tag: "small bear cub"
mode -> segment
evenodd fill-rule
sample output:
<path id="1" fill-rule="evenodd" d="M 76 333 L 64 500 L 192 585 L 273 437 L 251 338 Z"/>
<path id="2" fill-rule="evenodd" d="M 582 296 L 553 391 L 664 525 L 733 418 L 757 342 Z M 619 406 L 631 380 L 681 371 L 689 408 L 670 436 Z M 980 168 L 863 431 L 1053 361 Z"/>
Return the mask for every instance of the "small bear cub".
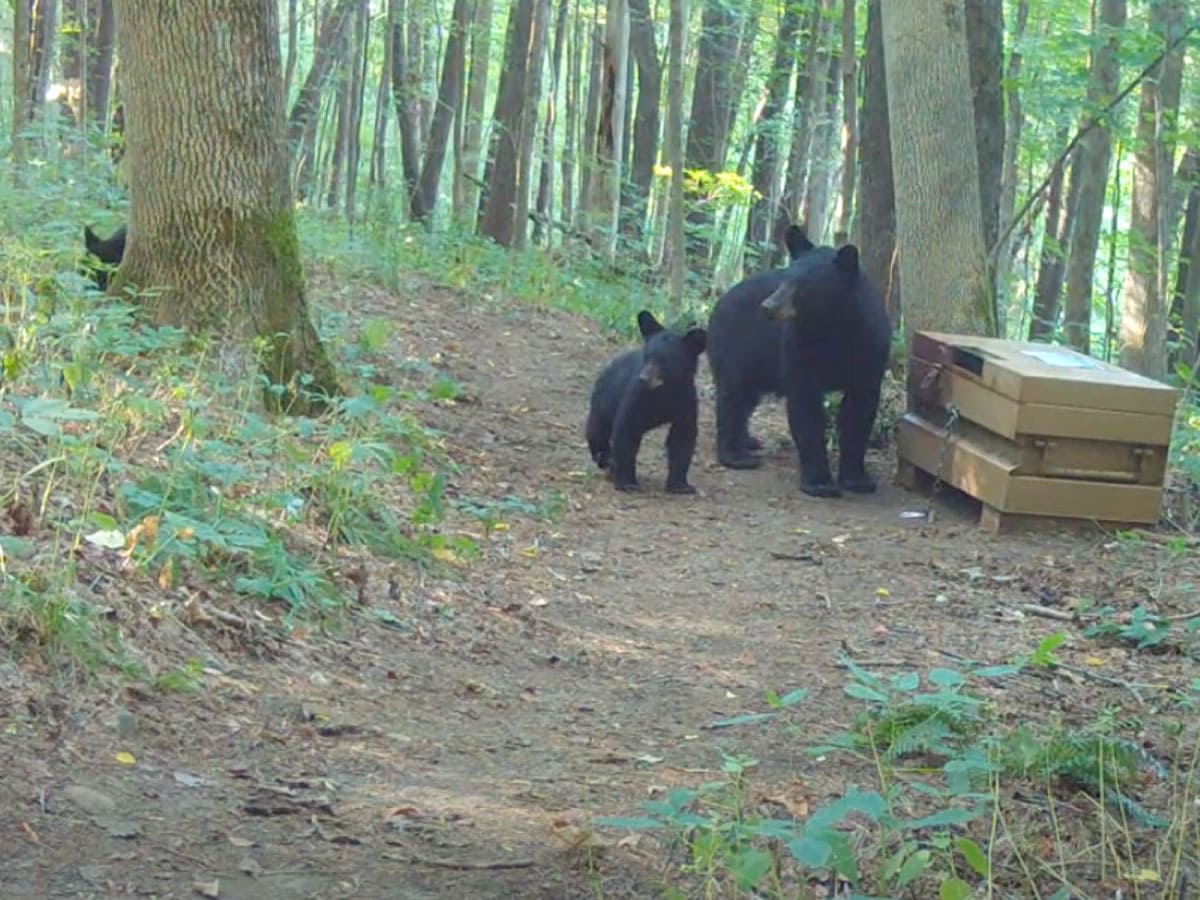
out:
<path id="1" fill-rule="evenodd" d="M 636 475 L 636 458 L 645 433 L 665 424 L 670 426 L 666 440 L 668 471 L 666 489 L 668 493 L 690 494 L 696 491 L 688 481 L 688 472 L 694 453 L 697 437 L 698 400 L 695 382 L 698 360 L 706 345 L 706 330 L 696 327 L 683 334 L 665 327 L 648 311 L 642 310 L 636 319 L 644 341 L 642 348 L 626 351 L 609 361 L 599 375 L 592 393 L 585 433 L 591 454 L 599 469 L 610 471 L 616 491 L 640 490 Z"/>

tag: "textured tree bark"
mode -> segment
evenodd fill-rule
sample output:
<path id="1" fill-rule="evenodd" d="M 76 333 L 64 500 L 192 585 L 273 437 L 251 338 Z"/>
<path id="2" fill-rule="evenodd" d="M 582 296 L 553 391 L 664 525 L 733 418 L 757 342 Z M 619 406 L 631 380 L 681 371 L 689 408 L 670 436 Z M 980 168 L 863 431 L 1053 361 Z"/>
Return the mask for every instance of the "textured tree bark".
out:
<path id="1" fill-rule="evenodd" d="M 984 246 L 977 155 L 973 140 L 974 120 L 962 0 L 906 0 L 905 4 L 881 3 L 896 204 L 899 263 L 905 290 L 905 333 L 907 346 L 916 330 L 932 329 L 969 334 L 986 334 L 992 331 L 989 279 Z"/>
<path id="2" fill-rule="evenodd" d="M 410 55 L 411 48 L 405 39 L 404 26 L 408 16 L 405 0 L 388 0 L 393 7 L 389 12 L 392 28 L 391 84 L 400 140 L 402 174 L 405 184 L 407 198 L 411 198 L 415 191 L 420 177 L 420 136 L 419 115 L 410 72 L 412 62 Z"/>
<path id="3" fill-rule="evenodd" d="M 850 234 L 854 213 L 854 189 L 856 181 L 856 170 L 858 131 L 858 121 L 856 47 L 856 33 L 855 28 L 856 0 L 844 0 L 843 11 L 841 64 L 842 70 L 842 95 L 843 129 L 842 156 L 843 160 L 839 196 L 839 212 L 836 231 L 843 234 Z"/>
<path id="4" fill-rule="evenodd" d="M 672 169 L 670 189 L 668 223 L 667 227 L 670 263 L 670 297 L 674 308 L 680 308 L 683 298 L 687 262 L 684 237 L 683 108 L 684 78 L 683 68 L 687 14 L 687 0 L 670 0 L 668 64 L 668 91 L 667 160 Z"/>
<path id="5" fill-rule="evenodd" d="M 315 173 L 316 159 L 317 119 L 321 103 L 321 95 L 339 57 L 356 0 L 335 0 L 335 4 L 320 22 L 314 52 L 314 60 L 289 114 L 287 134 L 297 190 L 301 197 L 307 196 Z"/>
<path id="6" fill-rule="evenodd" d="M 532 146 L 532 133 L 525 132 L 536 119 L 536 104 L 532 114 L 527 114 L 527 103 L 530 91 L 536 88 L 534 66 L 540 71 L 540 56 L 536 55 L 538 10 L 546 0 L 519 0 L 510 10 L 504 61 L 494 109 L 493 125 L 484 180 L 488 187 L 480 225 L 481 231 L 503 246 L 523 246 L 527 231 L 525 218 L 528 208 L 528 172 L 521 169 L 529 158 L 525 151 L 526 138 Z"/>
<path id="7" fill-rule="evenodd" d="M 1099 244 L 1112 150 L 1112 130 L 1106 118 L 1081 138 L 1074 166 L 1080 169 L 1079 187 L 1072 240 L 1066 268 L 1066 293 L 1064 315 L 1064 330 L 1067 341 L 1079 351 L 1089 352 L 1095 262 Z M 1107 104 L 1119 89 L 1120 60 L 1118 55 L 1121 32 L 1125 24 L 1127 12 L 1126 0 L 1100 0 L 1097 28 L 1098 43 L 1092 57 L 1087 98 L 1089 109 L 1096 110 Z"/>
<path id="8" fill-rule="evenodd" d="M 1003 24 L 1001 0 L 964 0 L 971 91 L 974 99 L 974 127 L 980 184 L 982 222 L 985 249 L 990 252 L 998 237 L 999 211 L 1005 140 L 1005 125 L 1003 114 L 1002 72 L 1003 68 Z"/>
<path id="9" fill-rule="evenodd" d="M 417 188 L 412 197 L 411 208 L 412 217 L 419 221 L 427 219 L 435 210 L 438 191 L 450 138 L 455 112 L 458 107 L 463 85 L 465 62 L 464 36 L 469 23 L 469 6 L 467 0 L 455 0 L 445 54 L 437 104 L 430 127 L 428 144 Z"/>
<path id="10" fill-rule="evenodd" d="M 729 134 L 729 107 L 736 104 L 737 99 L 733 94 L 741 29 L 739 23 L 741 13 L 723 0 L 706 0 L 699 39 L 690 117 L 685 146 L 685 168 L 718 173 L 724 170 Z M 710 241 L 701 235 L 692 235 L 688 240 L 692 267 L 706 274 L 710 270 L 709 259 Z M 699 229 L 712 227 L 712 217 L 704 208 L 692 209 L 687 220 Z"/>
<path id="11" fill-rule="evenodd" d="M 593 175 L 591 229 L 596 246 L 603 247 L 605 255 L 610 261 L 615 261 L 621 196 L 622 162 L 620 152 L 623 144 L 630 24 L 627 0 L 607 0 L 606 31 L 603 52 L 603 82 L 601 108 L 597 124 L 595 160 L 591 170 Z"/>
<path id="12" fill-rule="evenodd" d="M 535 209 L 537 213 L 533 231 L 533 242 L 538 245 L 544 240 L 549 241 L 551 232 L 547 224 L 552 215 L 554 187 L 554 136 L 557 125 L 558 100 L 561 88 L 561 69 L 570 5 L 568 0 L 560 0 L 556 20 L 551 58 L 550 84 L 547 96 L 546 114 L 543 126 L 540 170 L 537 197 Z"/>
<path id="13" fill-rule="evenodd" d="M 1017 19 L 1013 34 L 1013 49 L 1010 53 L 1006 70 L 1005 142 L 1001 170 L 998 222 L 998 234 L 1004 235 L 994 253 L 995 284 L 999 296 L 1007 295 L 1015 253 L 1014 235 L 1011 226 L 1014 214 L 1017 180 L 1017 160 L 1024 117 L 1018 84 L 1023 61 L 1018 47 L 1026 29 L 1029 12 L 1029 0 L 1019 0 L 1017 7 Z M 997 324 L 1001 334 L 1005 333 L 1003 304 L 998 304 L 997 309 L 1000 319 Z"/>
<path id="14" fill-rule="evenodd" d="M 30 56 L 32 17 L 32 0 L 16 0 L 13 23 L 13 96 L 11 134 L 13 164 L 12 171 L 14 183 L 21 184 L 22 168 L 27 152 L 27 140 L 24 133 L 32 113 L 30 98 L 31 61 Z"/>
<path id="15" fill-rule="evenodd" d="M 1200 309 L 1197 305 L 1198 296 L 1197 291 L 1200 287 L 1200 232 L 1200 183 L 1194 173 L 1188 185 L 1184 222 L 1176 271 L 1176 279 L 1171 301 L 1170 327 L 1174 345 L 1172 363 L 1184 362 L 1191 367 L 1197 358 L 1197 325 L 1200 318 Z M 1188 157 L 1195 155 L 1196 151 L 1190 147 L 1187 152 Z"/>
<path id="16" fill-rule="evenodd" d="M 1167 356 L 1166 267 L 1165 256 L 1170 236 L 1165 233 L 1164 222 L 1169 194 L 1175 141 L 1174 122 L 1179 106 L 1184 48 L 1178 43 L 1143 81 L 1139 106 L 1130 218 L 1129 261 L 1122 298 L 1120 328 L 1121 366 L 1161 380 L 1166 374 Z M 1165 0 L 1150 7 L 1150 28 L 1162 44 L 1169 45 L 1178 38 L 1184 28 L 1185 0 Z"/>
<path id="17" fill-rule="evenodd" d="M 1066 255 L 1070 243 L 1071 215 L 1079 187 L 1079 177 L 1071 165 L 1070 191 L 1064 192 L 1067 167 L 1071 160 L 1063 160 L 1055 166 L 1048 189 L 1041 251 L 1032 312 L 1028 332 L 1029 341 L 1049 341 L 1054 337 L 1057 327 Z M 1066 145 L 1069 132 L 1063 127 L 1057 134 L 1056 146 Z"/>
<path id="18" fill-rule="evenodd" d="M 464 195 L 464 211 L 468 217 L 475 217 L 480 209 L 479 190 L 476 181 L 479 177 L 485 102 L 487 90 L 490 43 L 493 4 L 491 0 L 476 0 L 471 36 L 471 61 L 466 106 L 466 116 L 463 145 L 463 169 L 467 179 Z"/>
<path id="19" fill-rule="evenodd" d="M 637 101 L 633 119 L 632 154 L 630 169 L 629 218 L 638 224 L 627 229 L 632 235 L 641 236 L 653 181 L 653 172 L 659 149 L 659 113 L 661 98 L 662 69 L 656 45 L 654 25 L 648 0 L 630 0 L 630 49 L 633 55 L 637 72 Z"/>
<path id="20" fill-rule="evenodd" d="M 859 150 L 860 206 L 857 242 L 864 272 L 882 293 L 893 323 L 899 322 L 900 302 L 900 281 L 895 263 L 896 237 L 895 208 L 885 63 L 883 45 L 880 0 L 869 0 L 863 69 L 862 133 Z"/>
<path id="21" fill-rule="evenodd" d="M 790 0 L 784 4 L 775 45 L 773 64 L 767 79 L 767 98 L 756 126 L 756 144 L 752 183 L 757 195 L 747 216 L 747 237 L 752 263 L 761 268 L 769 264 L 771 256 L 771 227 L 780 199 L 780 147 L 788 145 L 783 139 L 787 123 L 783 116 L 796 53 L 796 37 L 801 24 L 801 8 L 797 0 Z"/>
<path id="22" fill-rule="evenodd" d="M 820 92 L 820 106 L 810 111 L 815 121 L 811 134 L 810 153 L 811 158 L 804 199 L 802 219 L 810 238 L 819 245 L 829 239 L 829 202 L 838 160 L 836 150 L 838 89 L 841 65 L 838 53 L 829 52 L 826 56 L 826 70 L 824 74 L 824 89 Z"/>
<path id="23" fill-rule="evenodd" d="M 262 338 L 267 348 L 258 362 L 271 384 L 284 386 L 283 401 L 289 411 L 307 411 L 319 406 L 306 392 L 335 392 L 335 372 L 310 320 L 289 188 L 277 3 L 273 0 L 119 0 L 116 24 L 122 49 L 123 86 L 128 112 L 126 140 L 131 205 L 126 252 L 109 290 L 116 294 L 133 285 L 153 292 L 142 299 L 157 324 L 218 332 L 228 353 L 220 358 L 232 377 L 251 375 L 250 340 Z"/>

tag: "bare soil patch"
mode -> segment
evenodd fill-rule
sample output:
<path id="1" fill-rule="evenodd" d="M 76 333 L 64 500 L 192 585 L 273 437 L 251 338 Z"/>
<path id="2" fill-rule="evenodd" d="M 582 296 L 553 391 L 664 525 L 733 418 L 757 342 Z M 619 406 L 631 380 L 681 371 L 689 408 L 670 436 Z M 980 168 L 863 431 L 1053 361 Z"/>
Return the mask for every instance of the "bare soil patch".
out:
<path id="1" fill-rule="evenodd" d="M 801 495 L 781 408 L 760 410 L 754 427 L 773 450 L 760 471 L 732 472 L 715 465 L 707 372 L 693 497 L 667 496 L 660 436 L 649 437 L 640 460 L 641 496 L 618 495 L 591 466 L 581 432 L 588 393 L 599 364 L 618 348 L 587 320 L 541 309 L 473 300 L 413 280 L 399 296 L 354 284 L 338 300 L 355 323 L 376 317 L 395 322 L 387 379 L 403 383 L 406 359 L 428 360 L 464 386 L 465 400 L 416 411 L 444 433 L 449 455 L 463 467 L 449 487 L 454 499 L 515 497 L 560 508 L 552 520 L 517 513 L 483 541 L 483 556 L 458 573 L 423 575 L 396 563 L 360 559 L 362 612 L 341 633 L 265 639 L 216 622 L 201 631 L 167 621 L 158 625 L 165 654 L 203 658 L 211 668 L 199 695 L 158 694 L 107 678 L 68 696 L 44 673 L 0 667 L 0 894 L 8 898 L 194 897 L 215 887 L 223 898 L 648 897 L 661 885 L 661 855 L 645 837 L 583 848 L 592 816 L 626 814 L 667 786 L 695 784 L 719 776 L 720 750 L 748 752 L 760 761 L 753 780 L 763 797 L 798 792 L 817 804 L 865 773 L 802 756 L 803 743 L 846 724 L 852 714 L 837 653 L 920 670 L 961 658 L 1001 663 L 1057 629 L 1073 632 L 1060 657 L 1119 680 L 1180 683 L 1194 673 L 1188 660 L 1099 647 L 1062 622 L 1016 613 L 1025 603 L 1064 609 L 1083 596 L 1128 609 L 1152 596 L 1167 614 L 1187 608 L 1180 584 L 1196 574 L 1131 551 L 1097 528 L 996 536 L 978 534 L 972 504 L 939 499 L 935 524 L 901 518 L 902 510 L 925 509 L 925 498 L 891 485 L 895 461 L 883 453 L 868 460 L 882 487 L 877 496 L 818 501 Z M 1002 692 L 1009 715 L 1086 720 L 1107 703 L 1141 716 L 1147 710 L 1130 691 L 1085 680 L 1021 679 Z M 703 728 L 714 720 L 762 708 L 762 694 L 801 686 L 812 692 L 788 719 L 803 741 L 778 722 L 727 731 Z M 446 525 L 482 534 L 477 524 L 460 515 Z M 318 279 L 314 294 L 334 293 L 330 281 Z"/>

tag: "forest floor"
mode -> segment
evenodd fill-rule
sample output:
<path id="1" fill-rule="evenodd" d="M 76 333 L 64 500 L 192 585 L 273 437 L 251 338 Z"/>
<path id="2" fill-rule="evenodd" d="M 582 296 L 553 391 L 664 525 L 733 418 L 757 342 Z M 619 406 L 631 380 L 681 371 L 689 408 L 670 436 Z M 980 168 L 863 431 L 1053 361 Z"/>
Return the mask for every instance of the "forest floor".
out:
<path id="1" fill-rule="evenodd" d="M 977 530 L 978 508 L 963 498 L 940 494 L 933 523 L 902 513 L 926 509 L 926 498 L 893 485 L 895 462 L 884 450 L 868 460 L 882 487 L 876 496 L 818 500 L 802 496 L 780 406 L 768 403 L 754 421 L 769 448 L 766 466 L 748 473 L 715 465 L 710 382 L 702 371 L 701 438 L 692 472 L 696 496 L 667 496 L 659 435 L 642 448 L 640 495 L 619 494 L 592 468 L 581 433 L 587 397 L 598 366 L 618 348 L 589 320 L 539 308 L 477 301 L 414 280 L 400 296 L 364 284 L 343 292 L 351 319 L 385 318 L 394 323 L 388 380 L 404 382 L 404 360 L 431 359 L 463 387 L 465 398 L 422 408 L 420 418 L 443 432 L 449 455 L 462 467 L 449 486 L 456 498 L 561 498 L 554 517 L 515 514 L 483 541 L 483 556 L 456 572 L 431 574 L 394 562 L 367 560 L 356 576 L 362 611 L 334 635 L 267 636 L 220 623 L 156 625 L 178 661 L 200 654 L 209 664 L 200 693 L 161 693 L 103 677 L 65 697 L 36 672 L 0 666 L 0 894 L 6 898 L 85 897 L 359 898 L 646 897 L 659 895 L 670 862 L 651 837 L 592 829 L 593 817 L 630 815 L 666 789 L 721 778 L 722 752 L 750 754 L 752 801 L 799 813 L 873 777 L 872 770 L 804 755 L 804 748 L 850 723 L 841 652 L 891 673 L 976 661 L 1001 664 L 1065 629 L 1059 659 L 1114 679 L 1019 678 L 997 693 L 1003 717 L 1088 722 L 1105 706 L 1140 715 L 1146 700 L 1117 682 L 1182 682 L 1196 673 L 1187 657 L 1141 655 L 1089 641 L 1071 624 L 1020 612 L 1028 603 L 1065 611 L 1085 597 L 1128 610 L 1154 595 L 1165 614 L 1187 607 L 1172 589 L 1187 576 L 1152 549 L 1136 552 L 1095 526 L 990 536 Z M 738 728 L 710 728 L 714 720 L 765 709 L 764 695 L 800 687 L 810 695 L 779 719 Z M 333 288 L 318 276 L 312 293 L 320 303 Z M 213 603 L 237 609 L 231 594 Z"/>

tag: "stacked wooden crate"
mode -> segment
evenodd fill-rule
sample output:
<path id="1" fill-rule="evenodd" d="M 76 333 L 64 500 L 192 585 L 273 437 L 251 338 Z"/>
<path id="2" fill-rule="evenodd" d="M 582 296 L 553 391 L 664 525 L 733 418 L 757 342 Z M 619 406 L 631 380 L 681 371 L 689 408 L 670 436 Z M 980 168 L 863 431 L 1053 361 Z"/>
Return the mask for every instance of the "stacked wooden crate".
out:
<path id="1" fill-rule="evenodd" d="M 908 368 L 909 410 L 898 425 L 899 480 L 912 488 L 936 478 L 983 502 L 982 526 L 998 529 L 1006 516 L 1047 516 L 1149 524 L 1158 520 L 1178 392 L 1170 387 L 1065 347 L 920 331 L 914 336 Z"/>

